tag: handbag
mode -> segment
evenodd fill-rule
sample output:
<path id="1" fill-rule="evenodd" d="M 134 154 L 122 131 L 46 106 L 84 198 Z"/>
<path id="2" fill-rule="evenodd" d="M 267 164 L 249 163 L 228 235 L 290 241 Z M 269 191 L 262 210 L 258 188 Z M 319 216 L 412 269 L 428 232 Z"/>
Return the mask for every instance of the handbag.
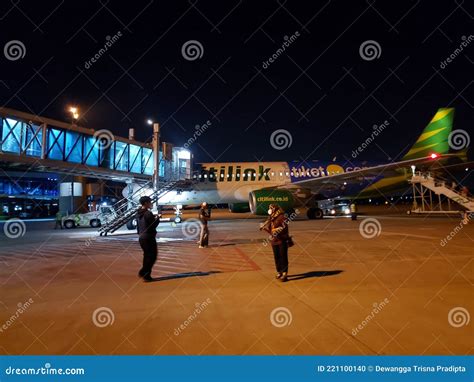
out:
<path id="1" fill-rule="evenodd" d="M 288 247 L 292 247 L 294 246 L 294 242 L 292 238 L 292 236 L 289 236 L 287 240 L 287 243 Z"/>

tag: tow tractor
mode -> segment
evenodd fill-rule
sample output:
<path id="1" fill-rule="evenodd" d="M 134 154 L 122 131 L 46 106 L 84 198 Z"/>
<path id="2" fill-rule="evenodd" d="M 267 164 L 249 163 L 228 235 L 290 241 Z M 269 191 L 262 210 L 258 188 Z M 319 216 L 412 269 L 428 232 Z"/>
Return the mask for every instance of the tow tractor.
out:
<path id="1" fill-rule="evenodd" d="M 100 206 L 98 210 L 86 213 L 70 214 L 62 218 L 62 223 L 65 228 L 70 229 L 78 227 L 88 227 L 97 228 L 116 217 L 116 213 L 112 207 L 106 206 Z"/>

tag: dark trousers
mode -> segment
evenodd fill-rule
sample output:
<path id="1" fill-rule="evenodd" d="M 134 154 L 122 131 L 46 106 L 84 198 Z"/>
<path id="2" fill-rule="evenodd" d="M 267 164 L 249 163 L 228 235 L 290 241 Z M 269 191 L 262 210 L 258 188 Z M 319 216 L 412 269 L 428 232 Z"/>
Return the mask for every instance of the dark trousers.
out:
<path id="1" fill-rule="evenodd" d="M 151 277 L 152 268 L 156 261 L 157 257 L 157 247 L 156 238 L 153 236 L 143 236 L 138 239 L 143 252 L 143 265 L 138 274 L 142 277 Z"/>
<path id="2" fill-rule="evenodd" d="M 200 246 L 204 246 L 204 247 L 208 246 L 209 236 L 209 232 L 207 224 L 203 224 L 201 225 L 200 242 Z"/>
<path id="3" fill-rule="evenodd" d="M 61 220 L 56 220 L 55 223 L 54 229 L 58 229 L 57 228 L 59 225 L 60 229 L 63 229 L 62 222 Z"/>
<path id="4" fill-rule="evenodd" d="M 276 269 L 278 273 L 288 272 L 288 246 L 286 241 L 285 241 L 280 244 L 276 245 L 272 245 Z"/>

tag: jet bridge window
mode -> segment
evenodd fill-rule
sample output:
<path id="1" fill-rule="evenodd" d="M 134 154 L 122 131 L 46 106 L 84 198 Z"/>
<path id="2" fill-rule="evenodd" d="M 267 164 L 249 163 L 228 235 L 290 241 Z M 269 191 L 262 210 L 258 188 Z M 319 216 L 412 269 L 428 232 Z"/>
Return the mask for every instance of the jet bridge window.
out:
<path id="1" fill-rule="evenodd" d="M 152 149 L 148 148 L 143 148 L 142 153 L 142 171 L 144 174 L 151 175 L 153 174 L 153 153 Z"/>
<path id="2" fill-rule="evenodd" d="M 81 134 L 74 132 L 66 132 L 66 152 L 65 150 L 66 156 L 66 161 L 74 163 L 81 163 L 82 159 L 83 140 Z"/>
<path id="3" fill-rule="evenodd" d="M 142 155 L 141 147 L 136 145 L 130 144 L 130 171 L 134 173 L 140 173 L 141 171 L 141 153 Z"/>
<path id="4" fill-rule="evenodd" d="M 64 156 L 65 132 L 57 129 L 50 128 L 48 132 L 48 141 L 47 146 L 48 148 L 47 153 L 47 157 L 50 159 L 61 160 L 65 159 L 62 157 Z"/>

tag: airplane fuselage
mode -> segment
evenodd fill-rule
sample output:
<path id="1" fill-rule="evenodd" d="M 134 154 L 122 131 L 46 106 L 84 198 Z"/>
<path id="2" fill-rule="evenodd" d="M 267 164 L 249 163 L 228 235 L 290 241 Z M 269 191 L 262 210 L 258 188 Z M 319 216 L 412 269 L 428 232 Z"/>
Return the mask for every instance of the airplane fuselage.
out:
<path id="1" fill-rule="evenodd" d="M 303 163 L 294 161 L 295 162 L 237 162 L 215 163 L 202 163 L 199 170 L 194 176 L 194 183 L 191 190 L 172 190 L 158 200 L 160 205 L 188 205 L 199 204 L 203 201 L 213 204 L 224 203 L 244 203 L 249 201 L 249 194 L 253 191 L 269 188 L 282 187 L 296 189 L 304 189 L 305 185 L 299 185 L 298 181 L 320 178 L 329 178 L 335 175 L 359 170 L 376 164 L 368 162 L 343 164 L 332 161 L 308 161 Z M 328 197 L 354 195 L 380 179 L 381 177 L 376 178 L 369 178 L 335 187 L 329 187 L 321 182 L 321 193 Z M 152 190 L 147 190 L 144 194 L 151 194 Z M 312 189 L 314 194 L 320 191 Z"/>

